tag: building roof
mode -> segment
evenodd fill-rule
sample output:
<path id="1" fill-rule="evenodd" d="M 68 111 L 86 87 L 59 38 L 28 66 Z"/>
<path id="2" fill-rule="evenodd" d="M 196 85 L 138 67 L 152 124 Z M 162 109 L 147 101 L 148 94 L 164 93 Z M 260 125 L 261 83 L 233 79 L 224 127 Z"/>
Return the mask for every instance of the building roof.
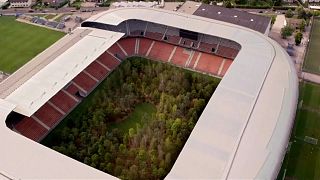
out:
<path id="1" fill-rule="evenodd" d="M 21 2 L 25 3 L 31 1 L 29 0 L 9 0 L 10 3 L 23 3 Z"/>
<path id="2" fill-rule="evenodd" d="M 296 110 L 298 91 L 298 81 L 294 66 L 286 52 L 274 41 L 258 32 L 236 25 L 201 17 L 157 9 L 139 8 L 121 8 L 104 12 L 92 17 L 88 21 L 117 25 L 126 20 L 135 19 L 157 23 L 169 26 L 207 34 L 233 40 L 241 45 L 241 50 L 237 56 L 211 98 L 169 174 L 166 179 L 232 179 L 236 178 L 255 179 L 275 179 L 279 170 L 287 144 Z M 0 118 L 2 122 L 0 126 L 0 135 L 3 146 L 0 150 L 1 161 L 0 170 L 21 178 L 54 178 L 61 177 L 65 178 L 76 177 L 84 178 L 89 176 L 98 178 L 103 175 L 90 167 L 82 169 L 85 165 L 81 166 L 73 160 L 44 147 L 16 134 L 4 126 L 4 122 L 6 117 L 15 106 L 20 103 L 18 99 L 10 104 L 7 100 L 0 107 Z M 43 171 L 43 167 L 49 166 L 50 171 Z M 15 152 L 16 149 L 23 149 L 24 152 Z M 106 37 L 113 33 L 106 31 Z M 81 46 L 79 41 L 74 47 Z M 68 173 L 60 174 L 67 169 Z M 43 84 L 42 89 L 48 88 Z M 81 52 L 74 52 L 73 56 Z M 77 166 L 72 166 L 73 162 Z"/>
<path id="3" fill-rule="evenodd" d="M 214 5 L 203 4 L 192 14 L 199 16 L 226 22 L 238 25 L 249 28 L 255 30 L 264 34 L 269 26 L 271 19 L 270 17 L 263 16 L 250 13 L 243 11 L 237 10 L 230 8 L 226 8 Z"/>
<path id="4" fill-rule="evenodd" d="M 123 36 L 123 33 L 111 32 L 102 30 L 94 29 L 69 48 L 62 53 L 55 57 L 55 59 L 37 71 L 34 75 L 18 86 L 5 97 L 4 99 L 17 105 L 14 111 L 29 117 L 34 113 L 52 97 L 91 63 Z M 46 56 L 50 56 L 57 51 L 47 52 Z M 21 76 L 28 73 L 28 71 L 22 71 Z M 11 81 L 11 76 L 3 82 Z M 78 36 L 82 36 L 81 32 Z"/>
<path id="5" fill-rule="evenodd" d="M 181 7 L 179 7 L 177 11 L 183 13 L 189 14 L 193 14 L 200 6 L 203 3 L 199 2 L 191 1 L 185 1 L 187 2 L 183 3 Z"/>
<path id="6" fill-rule="evenodd" d="M 0 0 L 0 8 L 4 5 L 8 3 L 8 0 Z"/>

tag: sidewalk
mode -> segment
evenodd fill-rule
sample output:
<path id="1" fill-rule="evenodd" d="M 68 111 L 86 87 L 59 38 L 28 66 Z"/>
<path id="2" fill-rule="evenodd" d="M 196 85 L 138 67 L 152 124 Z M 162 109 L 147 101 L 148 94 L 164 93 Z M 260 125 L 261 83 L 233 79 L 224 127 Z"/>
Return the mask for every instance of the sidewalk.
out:
<path id="1" fill-rule="evenodd" d="M 302 79 L 308 81 L 320 84 L 320 75 L 313 74 L 305 72 L 302 72 L 301 77 Z"/>

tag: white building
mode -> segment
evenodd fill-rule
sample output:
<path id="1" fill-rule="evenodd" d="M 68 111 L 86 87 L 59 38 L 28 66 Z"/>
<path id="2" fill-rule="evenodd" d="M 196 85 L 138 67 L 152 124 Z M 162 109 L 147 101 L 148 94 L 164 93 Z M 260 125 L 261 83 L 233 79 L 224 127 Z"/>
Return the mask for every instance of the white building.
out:
<path id="1" fill-rule="evenodd" d="M 316 2 L 320 2 L 320 0 L 302 0 L 303 3 L 307 2 L 311 3 L 314 2 L 318 3 Z"/>
<path id="2" fill-rule="evenodd" d="M 8 2 L 8 0 L 0 0 L 0 8 Z"/>
<path id="3" fill-rule="evenodd" d="M 32 0 L 9 0 L 10 4 L 10 8 L 17 8 L 30 7 L 32 3 Z"/>

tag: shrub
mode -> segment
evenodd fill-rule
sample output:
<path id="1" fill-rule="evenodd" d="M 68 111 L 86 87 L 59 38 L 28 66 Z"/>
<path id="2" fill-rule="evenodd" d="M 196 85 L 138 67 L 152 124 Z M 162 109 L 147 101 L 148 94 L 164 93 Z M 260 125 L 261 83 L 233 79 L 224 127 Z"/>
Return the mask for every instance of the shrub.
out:
<path id="1" fill-rule="evenodd" d="M 295 43 L 296 45 L 300 45 L 301 43 L 302 37 L 303 39 L 303 35 L 300 31 L 296 33 L 295 36 Z"/>
<path id="2" fill-rule="evenodd" d="M 299 25 L 299 27 L 297 27 L 301 30 L 300 31 L 304 32 L 305 30 L 306 25 L 306 21 L 303 19 Z"/>
<path id="3" fill-rule="evenodd" d="M 292 18 L 294 14 L 292 10 L 290 9 L 286 11 L 285 16 L 287 18 Z"/>
<path id="4" fill-rule="evenodd" d="M 294 30 L 291 26 L 287 25 L 281 29 L 281 36 L 284 40 L 285 39 L 289 36 L 291 36 Z"/>

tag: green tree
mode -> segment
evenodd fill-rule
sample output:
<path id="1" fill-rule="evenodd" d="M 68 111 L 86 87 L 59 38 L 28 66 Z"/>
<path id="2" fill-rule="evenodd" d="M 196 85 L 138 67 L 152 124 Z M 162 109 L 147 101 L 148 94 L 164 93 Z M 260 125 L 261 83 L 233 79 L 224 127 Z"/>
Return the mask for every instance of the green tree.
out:
<path id="1" fill-rule="evenodd" d="M 287 25 L 281 29 L 281 36 L 284 40 L 285 39 L 289 36 L 291 36 L 294 30 L 291 26 Z"/>
<path id="2" fill-rule="evenodd" d="M 303 34 L 301 32 L 297 32 L 295 35 L 295 43 L 296 45 L 300 45 L 301 41 L 303 37 Z"/>
<path id="3" fill-rule="evenodd" d="M 301 32 L 304 32 L 305 31 L 306 23 L 306 22 L 303 18 L 300 23 L 298 28 L 299 28 Z"/>
<path id="4" fill-rule="evenodd" d="M 139 179 L 139 174 L 138 173 L 139 169 L 137 165 L 132 165 L 129 170 L 129 175 L 130 179 Z"/>
<path id="5" fill-rule="evenodd" d="M 285 17 L 288 18 L 292 18 L 294 16 L 294 12 L 290 9 L 288 9 L 285 14 Z"/>
<path id="6" fill-rule="evenodd" d="M 92 155 L 91 159 L 91 163 L 93 163 L 97 165 L 98 163 L 99 165 L 99 158 L 98 154 L 93 154 L 95 155 Z"/>
<path id="7" fill-rule="evenodd" d="M 235 0 L 235 3 L 238 4 L 246 4 L 247 2 L 247 0 Z"/>
<path id="8" fill-rule="evenodd" d="M 320 16 L 320 11 L 318 10 L 314 10 L 313 12 L 312 10 L 312 15 L 315 16 Z"/>
<path id="9" fill-rule="evenodd" d="M 202 0 L 202 3 L 206 4 L 210 4 L 211 1 L 209 0 Z"/>
<path id="10" fill-rule="evenodd" d="M 277 16 L 276 15 L 272 15 L 271 18 L 271 24 L 273 25 L 275 23 Z"/>
<path id="11" fill-rule="evenodd" d="M 223 2 L 224 7 L 228 8 L 232 8 L 233 6 L 231 2 L 232 1 L 227 0 Z"/>
<path id="12" fill-rule="evenodd" d="M 135 134 L 135 129 L 134 128 L 130 128 L 129 131 L 129 137 L 132 138 Z"/>
<path id="13" fill-rule="evenodd" d="M 282 4 L 282 0 L 273 0 L 273 5 L 276 6 L 281 6 Z"/>
<path id="14" fill-rule="evenodd" d="M 306 18 L 306 11 L 305 11 L 303 6 L 298 6 L 295 11 L 296 11 L 297 15 L 299 19 Z"/>

